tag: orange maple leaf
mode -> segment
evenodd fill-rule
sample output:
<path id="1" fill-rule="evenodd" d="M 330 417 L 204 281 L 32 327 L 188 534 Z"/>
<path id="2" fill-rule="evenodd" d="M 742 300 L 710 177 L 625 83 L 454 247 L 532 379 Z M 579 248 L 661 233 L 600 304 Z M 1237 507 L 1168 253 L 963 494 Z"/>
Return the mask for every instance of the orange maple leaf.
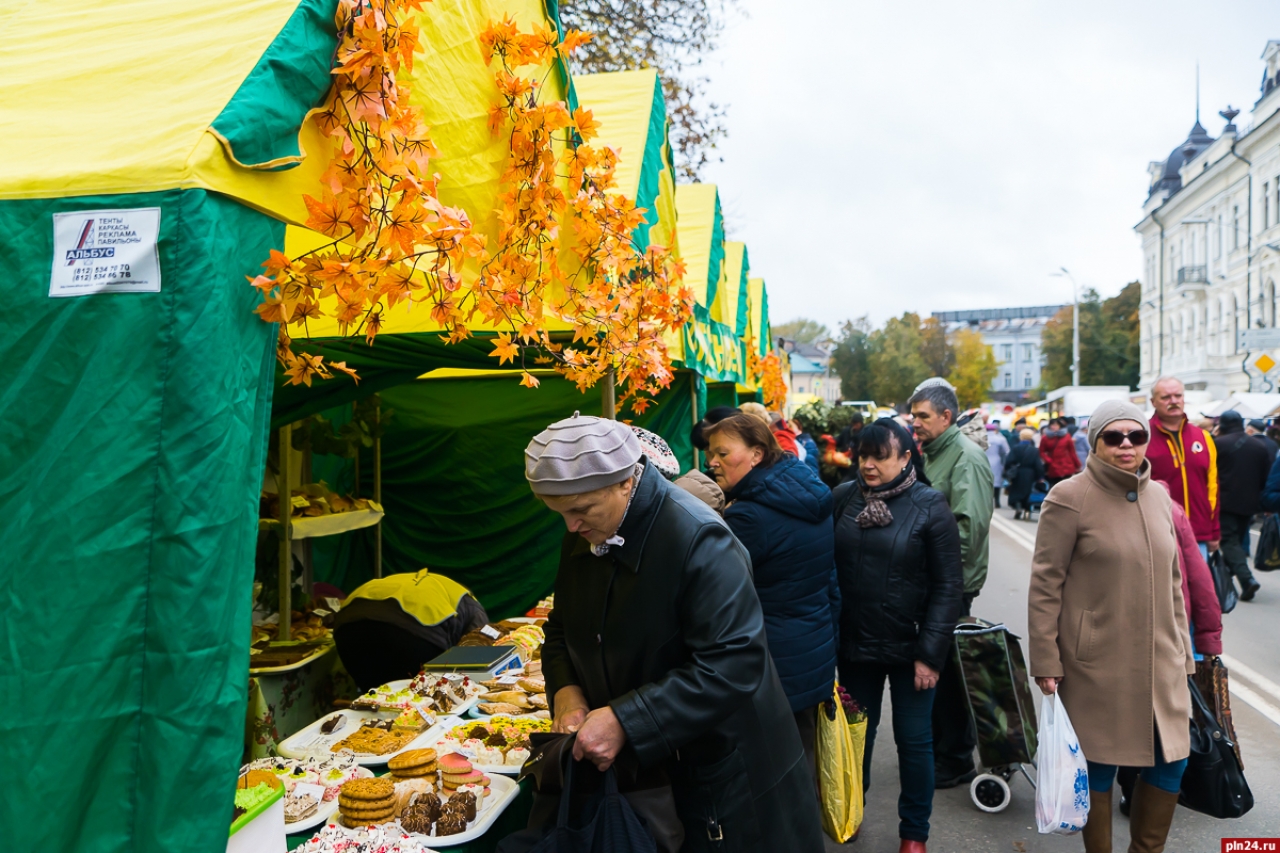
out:
<path id="1" fill-rule="evenodd" d="M 533 388 L 537 388 L 540 384 L 539 380 L 534 376 L 527 372 L 522 372 L 522 376 L 519 384 L 524 387 Z"/>

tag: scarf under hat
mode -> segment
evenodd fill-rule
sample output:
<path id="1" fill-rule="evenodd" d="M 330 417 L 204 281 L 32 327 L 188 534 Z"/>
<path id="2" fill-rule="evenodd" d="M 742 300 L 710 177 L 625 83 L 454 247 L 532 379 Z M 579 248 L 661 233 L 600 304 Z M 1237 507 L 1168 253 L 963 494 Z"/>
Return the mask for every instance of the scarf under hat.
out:
<path id="1" fill-rule="evenodd" d="M 895 486 L 879 490 L 866 486 L 860 476 L 858 481 L 866 506 L 854 519 L 863 528 L 888 526 L 892 521 L 892 515 L 886 504 L 887 500 L 904 492 L 917 482 L 914 464 L 908 467 L 905 477 Z"/>

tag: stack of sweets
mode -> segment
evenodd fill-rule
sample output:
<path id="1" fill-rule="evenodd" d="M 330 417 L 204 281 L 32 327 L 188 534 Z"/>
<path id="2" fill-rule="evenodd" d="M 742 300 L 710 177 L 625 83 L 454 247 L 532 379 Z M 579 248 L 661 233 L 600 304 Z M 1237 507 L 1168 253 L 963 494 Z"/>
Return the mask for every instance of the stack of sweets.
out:
<path id="1" fill-rule="evenodd" d="M 485 786 L 489 785 L 489 778 L 473 768 L 472 764 L 465 756 L 458 753 L 449 753 L 439 759 L 443 792 L 450 793 L 457 791 L 460 786 L 470 784 Z"/>
<path id="2" fill-rule="evenodd" d="M 344 784 L 339 792 L 339 809 L 344 824 L 349 827 L 358 827 L 388 822 L 395 817 L 395 796 L 393 779 L 385 777 L 355 779 Z"/>

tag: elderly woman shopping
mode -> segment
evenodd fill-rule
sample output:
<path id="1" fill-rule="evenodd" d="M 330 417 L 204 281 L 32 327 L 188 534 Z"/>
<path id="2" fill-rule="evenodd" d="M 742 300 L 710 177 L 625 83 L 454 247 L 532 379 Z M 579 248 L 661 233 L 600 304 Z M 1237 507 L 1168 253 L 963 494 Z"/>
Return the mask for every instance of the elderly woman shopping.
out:
<path id="1" fill-rule="evenodd" d="M 1131 853 L 1157 853 L 1164 850 L 1189 752 L 1189 694 L 1186 676 L 1194 672 L 1178 555 L 1178 545 L 1167 490 L 1152 485 L 1145 452 L 1150 433 L 1142 411 L 1128 402 L 1112 401 L 1100 405 L 1089 420 L 1090 453 L 1083 474 L 1059 483 L 1047 496 L 1040 518 L 1029 593 L 1030 670 L 1043 694 L 1059 693 L 1077 733 L 1087 762 L 1092 805 L 1083 834 L 1086 853 L 1111 853 L 1112 788 L 1118 765 L 1142 768 L 1130 808 Z"/>
<path id="2" fill-rule="evenodd" d="M 816 795 L 791 708 L 769 654 L 761 606 L 752 582 L 750 557 L 719 516 L 703 502 L 664 479 L 643 456 L 634 432 L 616 421 L 576 416 L 550 425 L 526 449 L 526 476 L 532 491 L 565 520 L 566 528 L 542 659 L 555 732 L 576 733 L 573 757 L 590 765 L 574 781 L 575 801 L 580 793 L 578 779 L 599 786 L 599 772 L 618 764 L 620 785 L 662 850 L 822 851 L 823 845 Z M 555 824 L 555 804 L 537 798 L 529 825 Z"/>

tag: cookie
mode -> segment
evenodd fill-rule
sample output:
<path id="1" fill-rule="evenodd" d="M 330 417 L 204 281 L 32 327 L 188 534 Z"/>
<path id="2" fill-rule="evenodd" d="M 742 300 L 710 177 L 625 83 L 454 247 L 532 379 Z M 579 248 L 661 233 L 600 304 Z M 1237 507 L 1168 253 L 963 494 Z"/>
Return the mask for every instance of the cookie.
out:
<path id="1" fill-rule="evenodd" d="M 389 770 L 396 771 L 420 767 L 436 762 L 438 757 L 435 749 L 426 748 L 405 751 L 391 758 L 388 762 Z"/>
<path id="2" fill-rule="evenodd" d="M 368 825 L 386 823 L 391 821 L 394 816 L 392 811 L 388 810 L 385 815 L 370 817 L 355 817 L 344 814 L 341 817 L 343 824 L 349 828 L 359 828 Z"/>
<path id="3" fill-rule="evenodd" d="M 383 800 L 391 798 L 394 792 L 394 783 L 391 779 L 384 777 L 372 777 L 352 780 L 343 784 L 340 790 L 340 796 L 345 799 L 366 801 Z"/>
<path id="4" fill-rule="evenodd" d="M 433 763 L 422 767 L 403 770 L 392 771 L 391 776 L 396 779 L 432 778 L 436 775 L 438 768 L 437 764 Z"/>

